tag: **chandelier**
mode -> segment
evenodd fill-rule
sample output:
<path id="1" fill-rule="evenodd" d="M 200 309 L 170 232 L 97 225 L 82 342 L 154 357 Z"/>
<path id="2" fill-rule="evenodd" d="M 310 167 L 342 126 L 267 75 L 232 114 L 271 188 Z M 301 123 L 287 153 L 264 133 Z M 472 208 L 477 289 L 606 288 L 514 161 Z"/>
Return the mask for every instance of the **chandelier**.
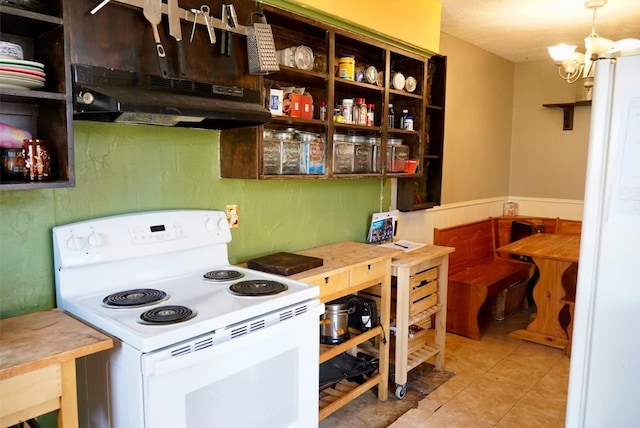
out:
<path id="1" fill-rule="evenodd" d="M 584 84 L 587 89 L 591 88 L 593 84 L 593 61 L 598 59 L 600 55 L 609 50 L 614 41 L 598 36 L 596 30 L 597 10 L 607 4 L 607 0 L 588 0 L 584 2 L 585 7 L 592 10 L 592 22 L 591 33 L 584 39 L 585 47 L 585 54 L 576 51 L 577 46 L 562 44 L 548 47 L 548 51 L 558 68 L 558 75 L 569 83 L 575 83 L 581 76 L 585 79 Z"/>

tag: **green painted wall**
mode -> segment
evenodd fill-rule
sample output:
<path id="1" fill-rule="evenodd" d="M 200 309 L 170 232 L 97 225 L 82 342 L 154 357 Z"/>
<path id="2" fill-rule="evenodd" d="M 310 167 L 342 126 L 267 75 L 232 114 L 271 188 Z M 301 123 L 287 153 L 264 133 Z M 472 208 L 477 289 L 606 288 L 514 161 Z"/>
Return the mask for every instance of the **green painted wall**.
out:
<path id="1" fill-rule="evenodd" d="M 76 188 L 0 192 L 0 318 L 49 309 L 55 306 L 51 228 L 56 225 L 92 218 L 130 212 L 161 209 L 192 208 L 224 210 L 227 204 L 238 204 L 240 208 L 240 228 L 231 230 L 233 239 L 229 247 L 231 263 L 242 262 L 249 258 L 278 251 L 294 251 L 343 240 L 365 241 L 370 214 L 389 207 L 390 184 L 377 179 L 339 180 L 271 180 L 265 181 L 220 179 L 218 154 L 219 132 L 215 131 L 87 122 L 74 122 L 75 144 Z M 381 204 L 381 189 L 385 203 Z"/>

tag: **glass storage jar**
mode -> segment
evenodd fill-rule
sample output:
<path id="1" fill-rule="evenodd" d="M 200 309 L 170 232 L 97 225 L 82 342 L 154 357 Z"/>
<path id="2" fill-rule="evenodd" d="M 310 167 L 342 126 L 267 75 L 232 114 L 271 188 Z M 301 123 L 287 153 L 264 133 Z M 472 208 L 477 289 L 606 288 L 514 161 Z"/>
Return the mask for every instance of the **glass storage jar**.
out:
<path id="1" fill-rule="evenodd" d="M 353 172 L 354 164 L 354 146 L 353 142 L 347 141 L 347 136 L 343 134 L 334 134 L 333 143 L 333 172 L 336 173 L 347 174 Z"/>
<path id="2" fill-rule="evenodd" d="M 282 165 L 281 174 L 290 175 L 300 174 L 301 153 L 300 146 L 300 142 L 295 135 L 295 131 L 291 129 L 281 130 L 274 133 L 274 138 L 280 141 L 281 145 L 281 159 Z"/>
<path id="3" fill-rule="evenodd" d="M 371 147 L 371 163 L 370 172 L 377 173 L 381 172 L 382 162 L 381 151 L 381 138 L 374 136 L 369 136 L 366 141 L 368 142 Z"/>
<path id="4" fill-rule="evenodd" d="M 325 139 L 320 135 L 309 132 L 299 131 L 298 134 L 301 144 L 301 174 L 324 174 L 325 170 Z"/>
<path id="5" fill-rule="evenodd" d="M 354 146 L 354 166 L 353 173 L 366 173 L 370 172 L 371 164 L 371 145 L 366 142 L 366 137 L 358 135 L 351 135 L 347 137 L 347 141 L 351 141 Z"/>
<path id="6" fill-rule="evenodd" d="M 264 175 L 274 175 L 281 174 L 282 167 L 281 148 L 281 142 L 274 138 L 274 134 L 273 130 L 266 129 L 263 131 L 262 158 L 262 170 Z"/>
<path id="7" fill-rule="evenodd" d="M 24 174 L 27 181 L 48 181 L 52 179 L 51 161 L 50 152 L 48 147 L 44 140 L 38 139 L 24 139 L 22 147 L 22 156 L 24 159 Z"/>
<path id="8" fill-rule="evenodd" d="M 387 156 L 387 172 L 404 172 L 405 168 L 406 161 L 409 157 L 409 147 L 402 144 L 402 139 L 392 138 L 388 139 Z"/>

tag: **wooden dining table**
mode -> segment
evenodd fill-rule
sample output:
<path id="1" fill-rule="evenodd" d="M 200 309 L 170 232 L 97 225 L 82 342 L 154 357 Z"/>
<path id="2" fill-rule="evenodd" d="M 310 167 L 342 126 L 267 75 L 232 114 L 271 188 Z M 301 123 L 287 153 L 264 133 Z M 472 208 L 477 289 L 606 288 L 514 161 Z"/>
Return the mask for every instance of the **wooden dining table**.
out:
<path id="1" fill-rule="evenodd" d="M 537 311 L 535 318 L 527 327 L 510 333 L 509 337 L 520 339 L 564 349 L 568 343 L 567 333 L 560 324 L 560 313 L 565 303 L 561 300 L 575 292 L 575 282 L 570 280 L 563 284 L 563 276 L 571 266 L 575 268 L 579 259 L 580 237 L 577 236 L 537 233 L 498 248 L 497 252 L 504 254 L 514 254 L 531 257 L 539 269 L 540 277 L 533 290 L 533 298 L 535 302 Z"/>

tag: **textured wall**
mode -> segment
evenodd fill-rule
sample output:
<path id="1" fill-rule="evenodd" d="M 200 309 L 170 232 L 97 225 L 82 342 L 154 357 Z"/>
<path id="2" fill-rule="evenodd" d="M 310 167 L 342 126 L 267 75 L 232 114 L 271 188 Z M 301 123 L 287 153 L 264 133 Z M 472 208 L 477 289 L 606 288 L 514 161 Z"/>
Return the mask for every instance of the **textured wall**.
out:
<path id="1" fill-rule="evenodd" d="M 576 98 L 576 87 L 579 83 L 569 84 L 558 77 L 557 68 L 550 59 L 519 64 L 515 68 L 515 95 L 514 99 L 512 151 L 510 180 L 510 194 L 525 195 L 532 197 L 572 199 L 583 199 L 584 195 L 591 107 L 575 107 L 573 131 L 562 131 L 563 114 L 561 109 L 543 108 L 542 104 L 574 102 Z"/>
<path id="2" fill-rule="evenodd" d="M 444 162 L 442 198 L 444 204 L 508 195 L 514 89 L 513 85 L 514 73 L 514 64 L 470 44 L 443 33 L 441 40 L 441 53 L 447 56 L 447 85 L 446 92 Z"/>
<path id="3" fill-rule="evenodd" d="M 167 128 L 146 126 L 75 122 L 75 151 L 77 184 L 75 188 L 0 192 L 0 318 L 51 308 L 55 305 L 51 241 L 51 228 L 56 225 L 102 216 L 146 210 L 183 208 L 224 209 L 227 204 L 240 204 L 240 228 L 231 230 L 233 239 L 229 247 L 231 263 L 240 262 L 252 257 L 278 251 L 293 251 L 342 240 L 365 241 L 370 214 L 380 210 L 381 179 L 346 180 L 262 181 L 219 179 L 218 152 L 219 133 L 215 131 Z M 384 186 L 385 208 L 389 205 L 389 184 Z"/>

